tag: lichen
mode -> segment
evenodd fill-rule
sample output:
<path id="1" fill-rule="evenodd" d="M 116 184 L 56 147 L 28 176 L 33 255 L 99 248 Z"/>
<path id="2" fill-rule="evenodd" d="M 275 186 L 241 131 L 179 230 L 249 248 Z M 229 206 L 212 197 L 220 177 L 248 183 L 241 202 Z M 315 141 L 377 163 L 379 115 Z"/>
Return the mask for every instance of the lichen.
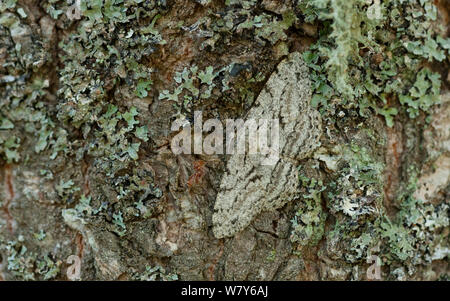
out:
<path id="1" fill-rule="evenodd" d="M 440 75 L 432 72 L 428 68 L 423 66 L 424 60 L 444 61 L 448 55 L 448 44 L 450 39 L 445 39 L 440 35 L 442 31 L 436 25 L 436 8 L 431 1 L 381 1 L 377 7 L 377 2 L 354 1 L 307 0 L 298 2 L 306 16 L 306 20 L 312 22 L 318 19 L 324 24 L 320 32 L 319 39 L 304 56 L 311 69 L 314 93 L 312 101 L 313 105 L 320 107 L 323 113 L 333 114 L 329 106 L 335 106 L 335 98 L 339 106 L 357 109 L 361 116 L 368 116 L 370 110 L 385 117 L 387 125 L 392 127 L 394 117 L 401 111 L 407 111 L 412 119 L 421 111 L 429 114 L 431 107 L 439 102 Z M 379 11 L 375 16 L 370 13 L 373 9 Z"/>
<path id="2" fill-rule="evenodd" d="M 25 244 L 25 238 L 19 234 L 18 240 L 3 242 L 0 238 L 0 250 L 5 252 L 6 256 L 6 269 L 14 276 L 16 280 L 49 280 L 57 277 L 60 271 L 61 261 L 53 260 L 50 254 L 44 254 L 42 257 L 35 253 L 29 251 Z"/>
<path id="3" fill-rule="evenodd" d="M 158 265 L 154 266 L 155 267 L 146 266 L 144 271 L 140 273 L 136 272 L 132 274 L 132 280 L 141 281 L 174 281 L 178 280 L 178 275 L 172 273 L 168 273 L 164 268 Z"/>
<path id="4" fill-rule="evenodd" d="M 295 215 L 291 221 L 292 227 L 290 239 L 293 243 L 297 243 L 301 247 L 307 246 L 309 247 L 317 245 L 324 235 L 325 229 L 325 222 L 327 215 L 322 208 L 322 199 L 321 194 L 326 188 L 321 180 L 311 179 L 301 174 L 299 175 L 302 189 L 300 193 L 302 197 L 297 203 L 297 207 Z"/>
<path id="5" fill-rule="evenodd" d="M 432 112 L 438 108 L 444 71 L 448 66 L 450 43 L 436 7 L 431 0 L 351 0 L 347 1 L 315 0 L 284 1 L 228 0 L 224 1 L 60 0 L 24 1 L 6 0 L 0 2 L 0 160 L 12 173 L 3 175 L 4 191 L 1 196 L 0 242 L 1 264 L 6 279 L 29 280 L 65 279 L 61 272 L 64 253 L 84 250 L 85 278 L 117 279 L 126 275 L 135 280 L 174 280 L 178 278 L 229 277 L 237 269 L 244 280 L 263 273 L 256 261 L 232 263 L 229 258 L 260 258 L 265 267 L 273 268 L 273 277 L 296 277 L 312 264 L 322 278 L 363 279 L 370 258 L 377 255 L 384 279 L 449 278 L 444 273 L 430 277 L 435 262 L 446 264 L 449 254 L 448 181 L 442 177 L 433 188 L 434 197 L 424 198 L 427 187 L 419 187 L 426 167 L 438 172 L 447 166 L 428 166 L 446 161 L 446 147 L 441 147 L 431 155 L 422 134 Z M 272 213 L 256 215 L 262 208 L 249 209 L 256 224 L 224 244 L 211 236 L 212 202 L 217 193 L 219 174 L 224 161 L 205 157 L 207 173 L 199 188 L 181 192 L 190 173 L 190 156 L 174 157 L 165 152 L 169 120 L 182 114 L 188 121 L 196 108 L 219 119 L 240 117 L 258 106 L 258 101 L 273 104 L 278 98 L 268 98 L 264 88 L 277 66 L 291 52 L 302 52 L 312 83 L 312 106 L 322 113 L 323 135 L 308 151 L 309 160 L 302 156 L 293 169 L 282 177 L 293 181 L 276 208 L 265 206 Z M 380 115 L 398 136 L 396 166 L 389 166 L 384 154 L 384 127 L 370 123 Z M 391 183 L 383 176 L 389 169 L 396 170 L 399 183 L 390 197 L 385 189 Z M 30 217 L 29 205 L 35 209 L 44 206 L 50 215 Z M 54 229 L 42 224 L 43 219 L 56 220 Z M 429 136 L 444 145 L 442 135 Z M 61 239 L 57 234 L 61 229 L 67 238 Z M 30 227 L 13 228 L 16 222 Z M 293 252 L 302 258 L 287 259 Z M 267 187 L 262 185 L 260 194 L 266 194 Z M 284 81 L 296 85 L 293 77 Z M 245 262 L 247 272 L 240 273 Z M 277 217 L 268 223 L 270 214 Z M 301 163 L 306 169 L 295 168 Z"/>
<path id="6" fill-rule="evenodd" d="M 168 90 L 163 90 L 159 95 L 159 100 L 164 100 L 173 101 L 175 106 L 177 107 L 177 114 L 180 115 L 184 112 L 189 114 L 193 114 L 193 108 L 195 103 L 202 99 L 207 99 L 211 98 L 212 92 L 216 85 L 217 80 L 221 75 L 229 73 L 233 69 L 233 64 L 232 64 L 215 71 L 211 65 L 200 71 L 199 68 L 194 65 L 189 68 L 185 68 L 181 71 L 175 73 L 174 80 L 177 85 L 175 89 L 171 92 Z M 221 92 L 226 91 L 228 88 L 225 81 L 219 82 L 221 86 Z"/>

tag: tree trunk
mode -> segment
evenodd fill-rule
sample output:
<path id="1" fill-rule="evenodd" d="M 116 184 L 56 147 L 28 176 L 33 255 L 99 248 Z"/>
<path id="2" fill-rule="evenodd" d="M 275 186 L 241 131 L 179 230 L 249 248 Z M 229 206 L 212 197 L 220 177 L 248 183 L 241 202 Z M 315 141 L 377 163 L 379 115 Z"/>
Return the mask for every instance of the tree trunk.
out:
<path id="1" fill-rule="evenodd" d="M 387 47 L 391 41 L 375 42 L 386 46 L 381 53 L 374 53 L 360 41 L 355 44 L 363 65 L 352 62 L 350 49 L 346 49 L 348 64 L 346 71 L 333 78 L 333 66 L 321 61 L 331 59 L 312 46 L 322 42 L 326 27 L 334 30 L 328 43 L 333 52 L 341 49 L 342 37 L 337 35 L 338 20 L 308 19 L 311 14 L 301 6 L 301 1 L 176 0 L 140 1 L 32 1 L 2 1 L 0 23 L 0 279 L 9 280 L 315 280 L 427 280 L 448 279 L 449 233 L 448 209 L 450 188 L 450 109 L 448 48 L 437 38 L 435 53 L 429 61 L 417 50 L 409 56 L 417 62 L 417 71 L 404 76 L 399 67 L 395 76 L 382 64 L 408 52 Z M 317 120 L 317 141 L 302 136 L 284 137 L 287 142 L 302 142 L 295 154 L 285 160 L 292 169 L 280 178 L 274 167 L 267 175 L 271 185 L 254 184 L 264 196 L 254 199 L 255 191 L 233 187 L 236 200 L 242 200 L 234 220 L 217 219 L 217 201 L 232 202 L 224 184 L 226 176 L 233 177 L 231 169 L 245 169 L 249 161 L 233 161 L 231 154 L 174 154 L 171 144 L 181 128 L 171 129 L 175 119 L 194 126 L 194 112 L 202 111 L 203 122 L 214 117 L 224 125 L 227 119 L 267 116 L 252 113 L 265 103 L 278 113 L 291 110 L 303 96 L 309 102 L 296 114 L 297 133 L 316 133 L 298 118 Z M 405 86 L 401 93 L 408 93 L 425 81 L 431 83 L 417 105 L 396 95 L 401 92 L 387 92 L 373 105 L 363 106 L 363 99 L 375 89 L 388 90 L 384 77 L 359 86 L 352 80 L 352 89 L 367 89 L 348 103 L 337 83 L 346 76 L 366 77 L 371 67 Z M 436 17 L 432 37 L 446 38 L 449 1 L 436 1 Z M 294 78 L 281 71 L 294 53 L 299 53 L 300 78 Z M 324 76 L 332 95 L 317 101 L 319 75 Z M 276 195 L 279 206 L 256 208 L 264 197 Z M 440 101 L 431 100 L 435 85 L 433 74 L 440 74 Z M 248 201 L 252 219 L 241 223 L 239 211 Z M 243 224 L 222 236 L 216 234 L 226 222 Z M 411 8 L 431 15 L 433 9 L 408 0 Z M 257 183 L 261 172 L 256 167 L 256 177 L 233 178 L 237 182 Z M 384 31 L 372 33 L 397 39 L 395 28 Z M 280 187 L 285 179 L 296 179 L 294 188 Z M 331 11 L 339 12 L 339 6 L 326 1 Z M 315 63 L 307 54 L 321 56 Z M 393 13 L 380 10 L 389 18 Z M 362 74 L 351 73 L 359 67 Z M 352 24 L 357 19 L 343 19 Z M 311 151 L 304 150 L 311 141 Z M 371 5 L 364 4 L 369 14 Z"/>

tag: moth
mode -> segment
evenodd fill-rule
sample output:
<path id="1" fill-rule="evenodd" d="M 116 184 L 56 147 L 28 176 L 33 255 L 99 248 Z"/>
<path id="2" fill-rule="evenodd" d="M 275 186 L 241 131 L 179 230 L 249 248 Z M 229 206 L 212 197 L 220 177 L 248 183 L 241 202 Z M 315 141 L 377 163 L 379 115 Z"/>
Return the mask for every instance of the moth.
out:
<path id="1" fill-rule="evenodd" d="M 262 164 L 268 155 L 259 154 L 232 154 L 226 164 L 226 170 L 222 178 L 215 203 L 213 217 L 213 232 L 216 238 L 230 237 L 241 231 L 248 226 L 257 215 L 264 211 L 272 211 L 280 208 L 295 198 L 298 182 L 298 169 L 299 161 L 309 156 L 320 144 L 320 138 L 322 131 L 320 112 L 310 106 L 311 92 L 311 86 L 309 78 L 309 71 L 299 52 L 293 52 L 278 65 L 276 71 L 272 73 L 263 89 L 256 100 L 254 106 L 247 112 L 247 118 L 272 120 L 277 119 L 279 123 L 279 156 L 274 164 L 268 165 Z"/>

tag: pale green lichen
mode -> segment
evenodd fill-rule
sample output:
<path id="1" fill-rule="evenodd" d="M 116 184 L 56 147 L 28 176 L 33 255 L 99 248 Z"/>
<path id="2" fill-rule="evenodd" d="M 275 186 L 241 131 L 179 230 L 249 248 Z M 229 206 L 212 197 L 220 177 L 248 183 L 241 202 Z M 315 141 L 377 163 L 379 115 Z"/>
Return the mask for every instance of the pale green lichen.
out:
<path id="1" fill-rule="evenodd" d="M 49 280 L 57 277 L 60 271 L 61 262 L 51 259 L 51 254 L 46 254 L 41 257 L 34 253 L 29 251 L 24 242 L 25 238 L 19 234 L 17 240 L 4 242 L 0 239 L 0 250 L 4 251 L 6 256 L 6 269 L 14 276 L 16 280 Z"/>
<path id="2" fill-rule="evenodd" d="M 407 265 L 416 265 L 429 263 L 434 260 L 445 259 L 450 255 L 448 237 L 445 236 L 445 230 L 449 225 L 449 208 L 448 204 L 442 203 L 438 205 L 427 204 L 409 197 L 402 203 L 402 207 L 393 222 L 388 221 L 381 223 L 381 236 L 386 239 L 389 246 L 387 257 L 390 261 L 398 259 Z"/>
<path id="3" fill-rule="evenodd" d="M 357 108 L 362 116 L 367 116 L 369 108 L 385 117 L 389 126 L 393 126 L 393 117 L 401 110 L 408 110 L 410 117 L 416 117 L 420 111 L 428 113 L 430 107 L 439 102 L 440 79 L 438 75 L 421 66 L 424 59 L 442 61 L 448 56 L 448 44 L 450 39 L 443 39 L 435 25 L 436 17 L 436 8 L 431 1 L 381 1 L 379 8 L 379 14 L 374 17 L 369 13 L 371 2 L 357 0 L 349 1 L 308 0 L 299 2 L 308 22 L 318 19 L 326 24 L 320 32 L 319 41 L 305 54 L 305 58 L 311 69 L 315 92 L 312 101 L 313 105 L 321 107 L 324 112 L 332 105 L 334 99 L 338 100 L 339 105 L 349 108 Z M 402 107 L 398 108 L 392 104 L 398 99 Z"/>
<path id="4" fill-rule="evenodd" d="M 63 263 L 60 261 L 55 262 L 47 255 L 45 255 L 43 259 L 37 261 L 36 263 L 37 269 L 36 268 L 37 273 L 43 276 L 43 280 L 49 280 L 55 278 L 60 272 L 60 265 Z"/>
<path id="5" fill-rule="evenodd" d="M 36 233 L 34 233 L 34 238 L 38 240 L 39 241 L 43 241 L 46 237 L 47 236 L 45 232 L 43 232 L 45 231 L 41 229 L 40 232 Z"/>
<path id="6" fill-rule="evenodd" d="M 10 241 L 6 244 L 2 244 L 2 247 L 6 253 L 7 267 L 6 265 L 7 270 L 11 271 L 14 276 L 20 279 L 27 280 L 35 280 L 35 275 L 33 269 L 36 258 L 32 254 L 28 254 L 25 246 L 20 243 L 23 241 L 23 237 L 19 237 L 18 241 Z"/>
<path id="7" fill-rule="evenodd" d="M 325 226 L 325 222 L 327 215 L 322 209 L 322 199 L 321 194 L 326 188 L 320 180 L 310 179 L 306 176 L 300 175 L 302 191 L 302 200 L 297 204 L 298 208 L 294 217 L 291 221 L 292 225 L 292 229 L 290 239 L 292 242 L 297 243 L 302 247 L 307 246 L 314 246 L 320 241 L 324 234 Z"/>
<path id="8" fill-rule="evenodd" d="M 126 227 L 123 220 L 122 214 L 123 213 L 119 211 L 118 213 L 114 213 L 113 216 L 113 224 L 117 226 L 116 227 L 115 232 L 120 236 L 124 236 L 126 232 Z"/>
<path id="9" fill-rule="evenodd" d="M 152 267 L 148 266 L 145 267 L 145 271 L 141 272 L 142 273 L 135 272 L 132 276 L 132 280 L 139 281 L 174 281 L 178 280 L 178 275 L 173 273 L 169 273 L 162 267 L 158 265 Z"/>
<path id="10" fill-rule="evenodd" d="M 195 103 L 202 99 L 209 99 L 213 90 L 216 86 L 215 79 L 219 77 L 221 74 L 229 72 L 232 69 L 233 65 L 226 66 L 216 71 L 215 72 L 212 66 L 207 66 L 204 70 L 200 70 L 197 66 L 194 65 L 189 68 L 185 67 L 182 71 L 175 73 L 174 80 L 176 84 L 176 88 L 171 92 L 168 90 L 163 90 L 159 95 L 159 100 L 165 100 L 174 101 L 180 113 L 182 110 L 191 112 L 194 104 Z M 228 88 L 222 80 L 222 92 Z"/>
<path id="11" fill-rule="evenodd" d="M 414 274 L 418 266 L 430 264 L 433 260 L 442 260 L 449 257 L 449 240 L 446 234 L 449 224 L 449 209 L 447 203 L 432 204 L 417 200 L 411 197 L 416 188 L 415 183 L 418 179 L 412 175 L 404 192 L 399 194 L 401 208 L 394 218 L 388 217 L 383 206 L 383 184 L 382 177 L 383 167 L 374 156 L 363 147 L 353 144 L 348 148 L 344 147 L 340 153 L 344 162 L 339 164 L 338 178 L 327 185 L 327 195 L 330 212 L 336 219 L 336 223 L 326 236 L 326 250 L 332 254 L 343 257 L 347 263 L 356 264 L 362 264 L 375 253 L 379 256 L 383 265 L 387 266 L 386 272 L 388 277 L 396 279 L 399 270 L 393 267 L 404 266 L 409 276 Z"/>
<path id="12" fill-rule="evenodd" d="M 70 203 L 74 201 L 74 194 L 79 191 L 80 191 L 80 188 L 76 186 L 74 182 L 70 179 L 66 181 L 62 179 L 61 179 L 57 185 L 55 185 L 55 190 L 56 190 L 58 194 L 65 203 Z"/>
<path id="13" fill-rule="evenodd" d="M 353 219 L 358 219 L 365 215 L 370 215 L 374 213 L 381 207 L 383 182 L 382 179 L 383 165 L 372 157 L 367 148 L 354 144 L 347 148 L 343 148 L 343 157 L 346 162 L 343 168 L 340 170 L 338 179 L 330 184 L 330 190 L 328 191 L 329 201 L 329 206 L 333 213 L 341 212 Z"/>
<path id="14" fill-rule="evenodd" d="M 108 93 L 111 89 L 121 86 L 132 91 L 139 98 L 147 97 L 152 85 L 151 76 L 153 70 L 142 63 L 143 58 L 155 51 L 157 46 L 166 43 L 155 26 L 162 10 L 159 3 L 136 1 L 97 0 L 95 1 L 80 1 L 80 10 L 81 22 L 78 30 L 62 41 L 59 46 L 64 52 L 61 58 L 65 66 L 61 71 L 59 96 L 65 101 L 59 102 L 58 119 L 69 126 L 81 129 L 87 143 L 86 147 L 76 149 L 77 157 L 90 156 L 95 158 L 94 164 L 102 168 L 108 176 L 113 176 L 119 171 L 127 168 L 133 161 L 138 160 L 141 141 L 148 142 L 148 128 L 144 125 L 139 127 L 138 112 L 134 106 L 126 109 L 116 105 Z M 151 20 L 146 26 L 140 26 L 142 20 Z M 110 44 L 112 37 L 115 42 Z"/>

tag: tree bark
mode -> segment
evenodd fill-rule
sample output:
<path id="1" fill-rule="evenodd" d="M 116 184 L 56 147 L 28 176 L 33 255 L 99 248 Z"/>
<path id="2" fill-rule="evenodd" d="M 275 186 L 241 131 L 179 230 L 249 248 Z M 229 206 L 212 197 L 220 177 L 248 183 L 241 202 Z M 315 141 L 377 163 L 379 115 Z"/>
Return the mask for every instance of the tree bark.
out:
<path id="1" fill-rule="evenodd" d="M 374 111 L 362 118 L 356 108 L 337 109 L 333 118 L 322 117 L 320 147 L 296 164 L 299 179 L 294 198 L 281 208 L 260 213 L 241 232 L 218 240 L 213 233 L 213 218 L 215 203 L 230 155 L 173 154 L 170 143 L 178 132 L 170 130 L 172 122 L 180 116 L 192 124 L 194 111 L 202 111 L 204 120 L 217 117 L 224 125 L 225 120 L 245 117 L 281 61 L 294 52 L 304 53 L 318 39 L 321 23 L 308 24 L 294 1 L 229 1 L 240 3 L 231 6 L 222 1 L 135 1 L 107 6 L 106 1 L 94 1 L 86 8 L 61 1 L 19 1 L 1 12 L 0 31 L 1 92 L 0 119 L 0 280 L 42 279 L 73 280 L 371 280 L 427 280 L 448 279 L 448 207 L 450 188 L 450 99 L 448 92 L 448 56 L 442 64 L 429 64 L 442 75 L 441 103 L 432 107 L 427 121 L 424 113 L 414 120 L 403 114 L 396 115 L 391 128 Z M 448 1 L 438 1 L 438 22 L 447 27 Z M 77 261 L 67 260 L 71 255 L 79 259 L 80 274 L 76 275 Z M 243 26 L 244 21 L 264 24 Z M 286 21 L 289 15 L 295 16 L 295 22 Z M 264 16 L 261 22 L 253 16 Z"/>

